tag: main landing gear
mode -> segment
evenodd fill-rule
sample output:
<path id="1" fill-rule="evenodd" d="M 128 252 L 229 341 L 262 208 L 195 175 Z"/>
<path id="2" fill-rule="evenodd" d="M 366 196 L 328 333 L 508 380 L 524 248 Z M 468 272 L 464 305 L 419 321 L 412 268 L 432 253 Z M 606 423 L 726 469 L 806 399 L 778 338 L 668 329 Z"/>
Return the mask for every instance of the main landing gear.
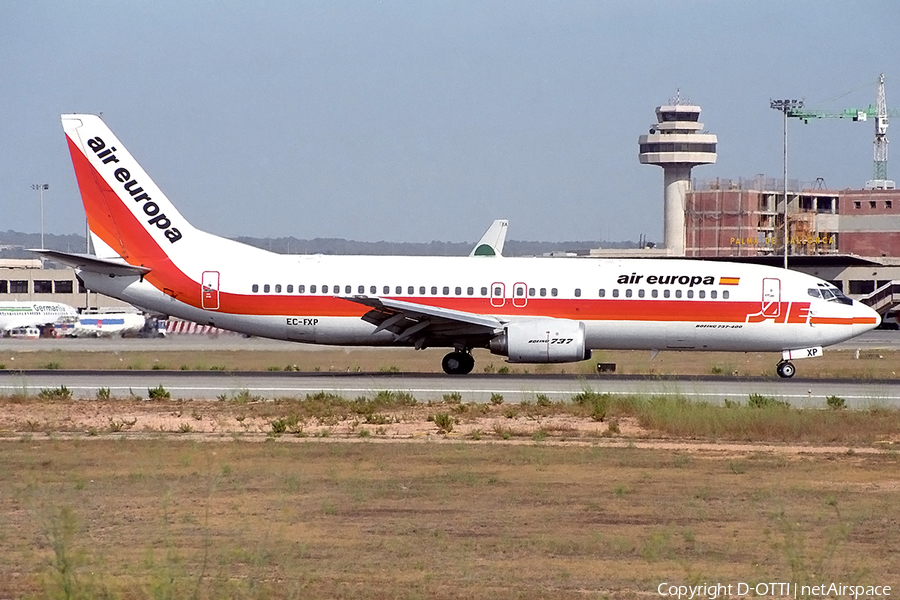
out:
<path id="1" fill-rule="evenodd" d="M 446 355 L 442 361 L 442 367 L 445 373 L 453 375 L 462 375 L 470 373 L 474 367 L 475 361 L 473 357 L 468 352 L 462 351 L 455 351 Z"/>
<path id="2" fill-rule="evenodd" d="M 782 361 L 777 364 L 776 369 L 777 374 L 782 378 L 789 378 L 793 377 L 796 371 L 795 366 L 789 361 Z"/>

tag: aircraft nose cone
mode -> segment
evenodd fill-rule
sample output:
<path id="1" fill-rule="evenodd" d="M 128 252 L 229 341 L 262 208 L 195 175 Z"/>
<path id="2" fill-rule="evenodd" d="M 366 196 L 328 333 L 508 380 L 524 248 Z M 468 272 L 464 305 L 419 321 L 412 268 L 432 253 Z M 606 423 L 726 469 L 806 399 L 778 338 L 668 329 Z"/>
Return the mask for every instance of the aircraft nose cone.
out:
<path id="1" fill-rule="evenodd" d="M 857 302 L 857 318 L 854 319 L 854 333 L 858 335 L 873 329 L 880 325 L 881 321 L 881 316 L 873 308 Z"/>

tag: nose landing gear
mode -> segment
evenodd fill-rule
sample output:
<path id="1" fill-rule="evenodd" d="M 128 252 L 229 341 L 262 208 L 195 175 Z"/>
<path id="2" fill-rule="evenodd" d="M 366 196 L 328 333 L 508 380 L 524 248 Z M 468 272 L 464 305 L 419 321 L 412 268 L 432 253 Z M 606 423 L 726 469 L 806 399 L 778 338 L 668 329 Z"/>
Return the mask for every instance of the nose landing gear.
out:
<path id="1" fill-rule="evenodd" d="M 793 377 L 796 371 L 795 366 L 789 361 L 782 361 L 777 364 L 776 369 L 777 374 L 782 378 L 789 378 Z"/>
<path id="2" fill-rule="evenodd" d="M 474 359 L 468 352 L 462 351 L 455 351 L 446 355 L 442 361 L 442 367 L 445 373 L 453 375 L 463 375 L 471 372 L 475 363 Z"/>

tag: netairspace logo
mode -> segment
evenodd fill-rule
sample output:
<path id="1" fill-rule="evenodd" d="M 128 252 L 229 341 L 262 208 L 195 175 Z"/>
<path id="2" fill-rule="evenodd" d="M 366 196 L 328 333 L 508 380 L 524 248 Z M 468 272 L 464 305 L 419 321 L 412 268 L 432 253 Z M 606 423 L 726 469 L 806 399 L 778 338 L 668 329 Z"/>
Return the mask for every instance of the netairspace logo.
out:
<path id="1" fill-rule="evenodd" d="M 825 597 L 829 598 L 844 597 L 857 600 L 890 596 L 892 586 L 862 585 L 847 585 L 840 583 L 824 583 L 817 585 L 801 585 L 789 582 L 775 582 L 751 584 L 745 583 L 727 584 L 707 584 L 694 586 L 669 584 L 668 582 L 662 582 L 657 589 L 659 596 L 690 600 L 703 598 L 709 600 L 714 600 L 718 598 L 750 596 L 797 598 Z"/>

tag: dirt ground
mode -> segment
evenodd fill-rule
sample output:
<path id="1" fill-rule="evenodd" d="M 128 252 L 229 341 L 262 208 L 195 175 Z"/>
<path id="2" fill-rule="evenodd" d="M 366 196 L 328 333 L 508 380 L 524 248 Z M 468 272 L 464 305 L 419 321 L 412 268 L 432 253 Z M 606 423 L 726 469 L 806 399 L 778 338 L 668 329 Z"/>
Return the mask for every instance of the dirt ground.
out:
<path id="1" fill-rule="evenodd" d="M 556 445 L 587 445 L 622 446 L 705 452 L 722 456 L 774 451 L 787 455 L 843 453 L 851 446 L 857 453 L 880 453 L 900 446 L 900 430 L 894 436 L 885 436 L 872 446 L 829 444 L 752 442 L 731 442 L 724 440 L 679 438 L 641 427 L 636 418 L 623 417 L 601 421 L 567 414 L 537 414 L 512 406 L 491 406 L 424 404 L 385 411 L 366 417 L 317 417 L 288 421 L 290 409 L 271 401 L 232 402 L 193 400 L 60 400 L 14 399 L 0 402 L 0 438 L 22 439 L 37 436 L 64 439 L 161 439 L 204 441 L 309 441 L 434 442 L 460 440 L 473 442 L 540 443 Z M 444 412 L 451 420 L 450 427 L 442 429 L 435 424 L 434 415 Z M 276 430 L 275 422 L 286 421 L 282 430 Z"/>

